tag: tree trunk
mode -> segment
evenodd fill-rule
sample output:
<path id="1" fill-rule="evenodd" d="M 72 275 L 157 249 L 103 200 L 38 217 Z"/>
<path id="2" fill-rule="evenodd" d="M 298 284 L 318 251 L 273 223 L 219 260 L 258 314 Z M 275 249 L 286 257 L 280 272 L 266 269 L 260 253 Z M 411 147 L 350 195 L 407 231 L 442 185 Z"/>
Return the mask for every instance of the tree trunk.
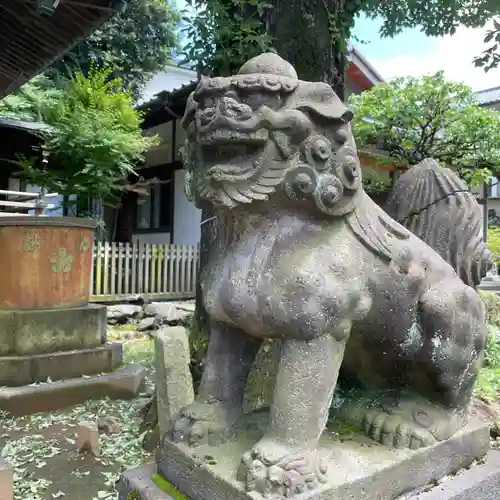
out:
<path id="1" fill-rule="evenodd" d="M 277 53 L 294 66 L 300 79 L 308 81 L 322 81 L 331 85 L 341 100 L 344 100 L 345 53 L 342 47 L 347 45 L 347 40 L 335 41 L 332 37 L 332 25 L 335 19 L 345 19 L 344 0 L 271 0 L 273 7 L 267 17 L 267 25 L 268 31 L 274 38 L 274 47 Z M 340 30 L 334 30 L 338 33 L 345 31 L 345 27 Z"/>

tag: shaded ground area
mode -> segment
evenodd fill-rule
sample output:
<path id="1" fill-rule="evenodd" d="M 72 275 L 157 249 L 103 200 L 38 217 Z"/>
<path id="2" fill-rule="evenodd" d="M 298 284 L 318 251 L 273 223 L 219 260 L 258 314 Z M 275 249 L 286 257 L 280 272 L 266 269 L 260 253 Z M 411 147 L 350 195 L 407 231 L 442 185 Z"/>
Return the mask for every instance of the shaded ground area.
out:
<path id="1" fill-rule="evenodd" d="M 142 437 L 139 433 L 140 410 L 149 398 L 149 394 L 143 394 L 133 401 L 113 401 L 109 400 L 93 401 L 59 412 L 34 415 L 30 417 L 10 419 L 5 415 L 0 415 L 0 443 L 1 455 L 15 467 L 14 486 L 14 500 L 42 500 L 58 498 L 76 500 L 115 499 L 117 495 L 114 489 L 114 484 L 123 470 L 142 463 L 150 458 L 149 454 L 142 449 Z M 101 456 L 97 458 L 87 454 L 81 455 L 77 453 L 75 446 L 75 433 L 77 424 L 82 421 L 94 421 L 107 416 L 114 416 L 120 424 L 120 432 L 112 435 L 101 434 Z M 150 339 L 125 343 L 125 357 L 127 362 L 138 362 L 147 368 L 149 383 L 153 378 L 153 345 Z"/>
<path id="2" fill-rule="evenodd" d="M 139 435 L 140 411 L 149 398 L 150 394 L 144 394 L 132 401 L 93 401 L 61 412 L 35 415 L 27 418 L 9 419 L 4 415 L 0 415 L 0 447 L 2 454 L 15 468 L 15 500 L 48 500 L 57 498 L 76 500 L 109 500 L 118 498 L 113 486 L 123 470 L 140 464 L 151 459 L 150 455 L 141 448 L 143 435 Z M 496 420 L 500 420 L 500 368 L 484 368 L 478 381 L 474 403 L 471 408 L 472 414 L 490 422 L 493 429 Z M 78 422 L 93 421 L 106 416 L 115 416 L 120 425 L 120 433 L 112 435 L 101 434 L 101 456 L 97 459 L 87 454 L 79 455 L 75 448 L 75 433 Z M 148 339 L 125 342 L 125 357 L 127 362 L 138 362 L 147 368 L 149 386 L 154 382 L 153 357 L 153 342 Z M 500 445 L 500 439 L 491 441 L 494 446 Z"/>

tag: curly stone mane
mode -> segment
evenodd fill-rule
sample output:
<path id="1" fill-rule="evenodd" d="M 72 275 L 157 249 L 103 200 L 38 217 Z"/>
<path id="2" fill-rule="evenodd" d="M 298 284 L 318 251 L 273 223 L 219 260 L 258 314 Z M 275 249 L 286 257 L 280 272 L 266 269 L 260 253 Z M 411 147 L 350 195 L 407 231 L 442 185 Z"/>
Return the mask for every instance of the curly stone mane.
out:
<path id="1" fill-rule="evenodd" d="M 482 212 L 475 198 L 469 191 L 465 183 L 452 170 L 442 167 L 434 159 L 427 159 L 409 170 L 398 179 L 385 207 L 387 213 L 438 252 L 455 270 L 466 285 L 476 287 L 492 266 L 492 255 L 482 237 Z"/>

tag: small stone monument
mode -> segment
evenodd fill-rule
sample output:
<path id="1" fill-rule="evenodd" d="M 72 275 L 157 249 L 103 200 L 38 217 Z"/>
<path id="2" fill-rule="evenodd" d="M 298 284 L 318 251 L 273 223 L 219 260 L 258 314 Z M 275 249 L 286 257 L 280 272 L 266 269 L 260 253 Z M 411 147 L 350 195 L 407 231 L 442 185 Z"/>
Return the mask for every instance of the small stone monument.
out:
<path id="1" fill-rule="evenodd" d="M 189 339 L 185 328 L 177 326 L 175 327 L 162 327 L 155 336 L 156 397 L 159 431 L 161 437 L 172 430 L 173 423 L 178 417 L 182 409 L 194 401 L 193 384 L 189 367 L 190 359 Z"/>
<path id="2" fill-rule="evenodd" d="M 245 63 L 237 75 L 227 78 L 203 78 L 189 99 L 183 122 L 186 134 L 187 193 L 199 207 L 211 203 L 218 219 L 218 235 L 200 279 L 210 323 L 210 339 L 204 372 L 196 399 L 181 411 L 172 429 L 162 440 L 156 464 L 123 474 L 120 499 L 133 492 L 143 498 L 171 498 L 151 481 L 153 473 L 169 481 L 191 500 L 234 499 L 243 500 L 296 498 L 301 499 L 391 500 L 413 492 L 486 456 L 490 446 L 487 426 L 467 419 L 467 410 L 481 361 L 486 335 L 485 308 L 480 298 L 437 251 L 378 207 L 363 190 L 361 168 L 350 126 L 352 115 L 328 84 L 300 81 L 293 67 L 275 54 L 265 53 Z M 249 373 L 264 340 L 281 341 L 270 410 L 244 411 L 244 397 Z M 411 206 L 416 218 L 428 208 L 417 203 Z M 458 498 L 444 489 L 443 498 Z M 477 258 L 464 252 L 460 258 Z M 459 269 L 472 269 L 466 263 Z"/>

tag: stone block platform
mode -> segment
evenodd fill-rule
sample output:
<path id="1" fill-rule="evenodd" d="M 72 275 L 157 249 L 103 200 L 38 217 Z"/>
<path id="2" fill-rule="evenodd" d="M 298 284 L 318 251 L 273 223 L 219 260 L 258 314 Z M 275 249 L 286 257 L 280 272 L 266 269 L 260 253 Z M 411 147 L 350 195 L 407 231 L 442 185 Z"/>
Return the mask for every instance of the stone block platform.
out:
<path id="1" fill-rule="evenodd" d="M 137 365 L 129 365 L 112 373 L 82 378 L 75 378 L 56 382 L 18 387 L 0 387 L 0 410 L 6 411 L 15 416 L 22 416 L 42 412 L 54 411 L 82 403 L 88 400 L 96 400 L 108 397 L 115 399 L 132 399 L 143 389 L 145 372 L 143 368 Z"/>
<path id="2" fill-rule="evenodd" d="M 21 386 L 41 382 L 45 382 L 49 379 L 55 381 L 80 377 L 84 375 L 93 375 L 112 372 L 120 367 L 122 363 L 122 343 L 109 343 L 95 348 L 20 356 L 0 356 L 0 386 Z"/>
<path id="3" fill-rule="evenodd" d="M 56 351 L 93 348 L 99 346 L 105 341 L 107 324 L 106 319 L 106 306 L 90 304 L 80 307 L 61 309 L 13 310 L 0 310 L 0 356 L 27 355 L 49 353 Z"/>
<path id="4" fill-rule="evenodd" d="M 449 440 L 421 450 L 395 450 L 380 445 L 361 435 L 354 435 L 340 439 L 327 429 L 320 440 L 320 452 L 329 457 L 328 483 L 317 490 L 296 496 L 296 500 L 394 500 L 400 497 L 413 500 L 465 500 L 466 497 L 454 496 L 423 497 L 420 488 L 471 465 L 475 461 L 484 458 L 489 450 L 489 430 L 482 422 L 471 421 L 469 425 Z M 170 496 L 158 488 L 150 478 L 158 471 L 191 500 L 257 500 L 263 497 L 257 494 L 244 492 L 243 484 L 235 479 L 241 455 L 259 439 L 265 426 L 265 414 L 261 413 L 246 416 L 236 439 L 216 447 L 205 445 L 194 448 L 164 440 L 157 464 L 150 464 L 125 472 L 119 483 L 119 500 L 127 500 L 133 491 L 143 500 L 171 500 Z M 500 468 L 494 473 L 490 462 L 496 463 L 498 456 L 492 453 L 485 465 L 474 466 L 470 471 L 476 471 L 474 479 L 478 485 L 485 481 L 489 484 L 500 478 Z M 474 500 L 488 500 L 500 497 L 500 491 L 493 497 L 474 494 Z M 451 488 L 460 475 L 441 484 L 441 488 Z"/>

